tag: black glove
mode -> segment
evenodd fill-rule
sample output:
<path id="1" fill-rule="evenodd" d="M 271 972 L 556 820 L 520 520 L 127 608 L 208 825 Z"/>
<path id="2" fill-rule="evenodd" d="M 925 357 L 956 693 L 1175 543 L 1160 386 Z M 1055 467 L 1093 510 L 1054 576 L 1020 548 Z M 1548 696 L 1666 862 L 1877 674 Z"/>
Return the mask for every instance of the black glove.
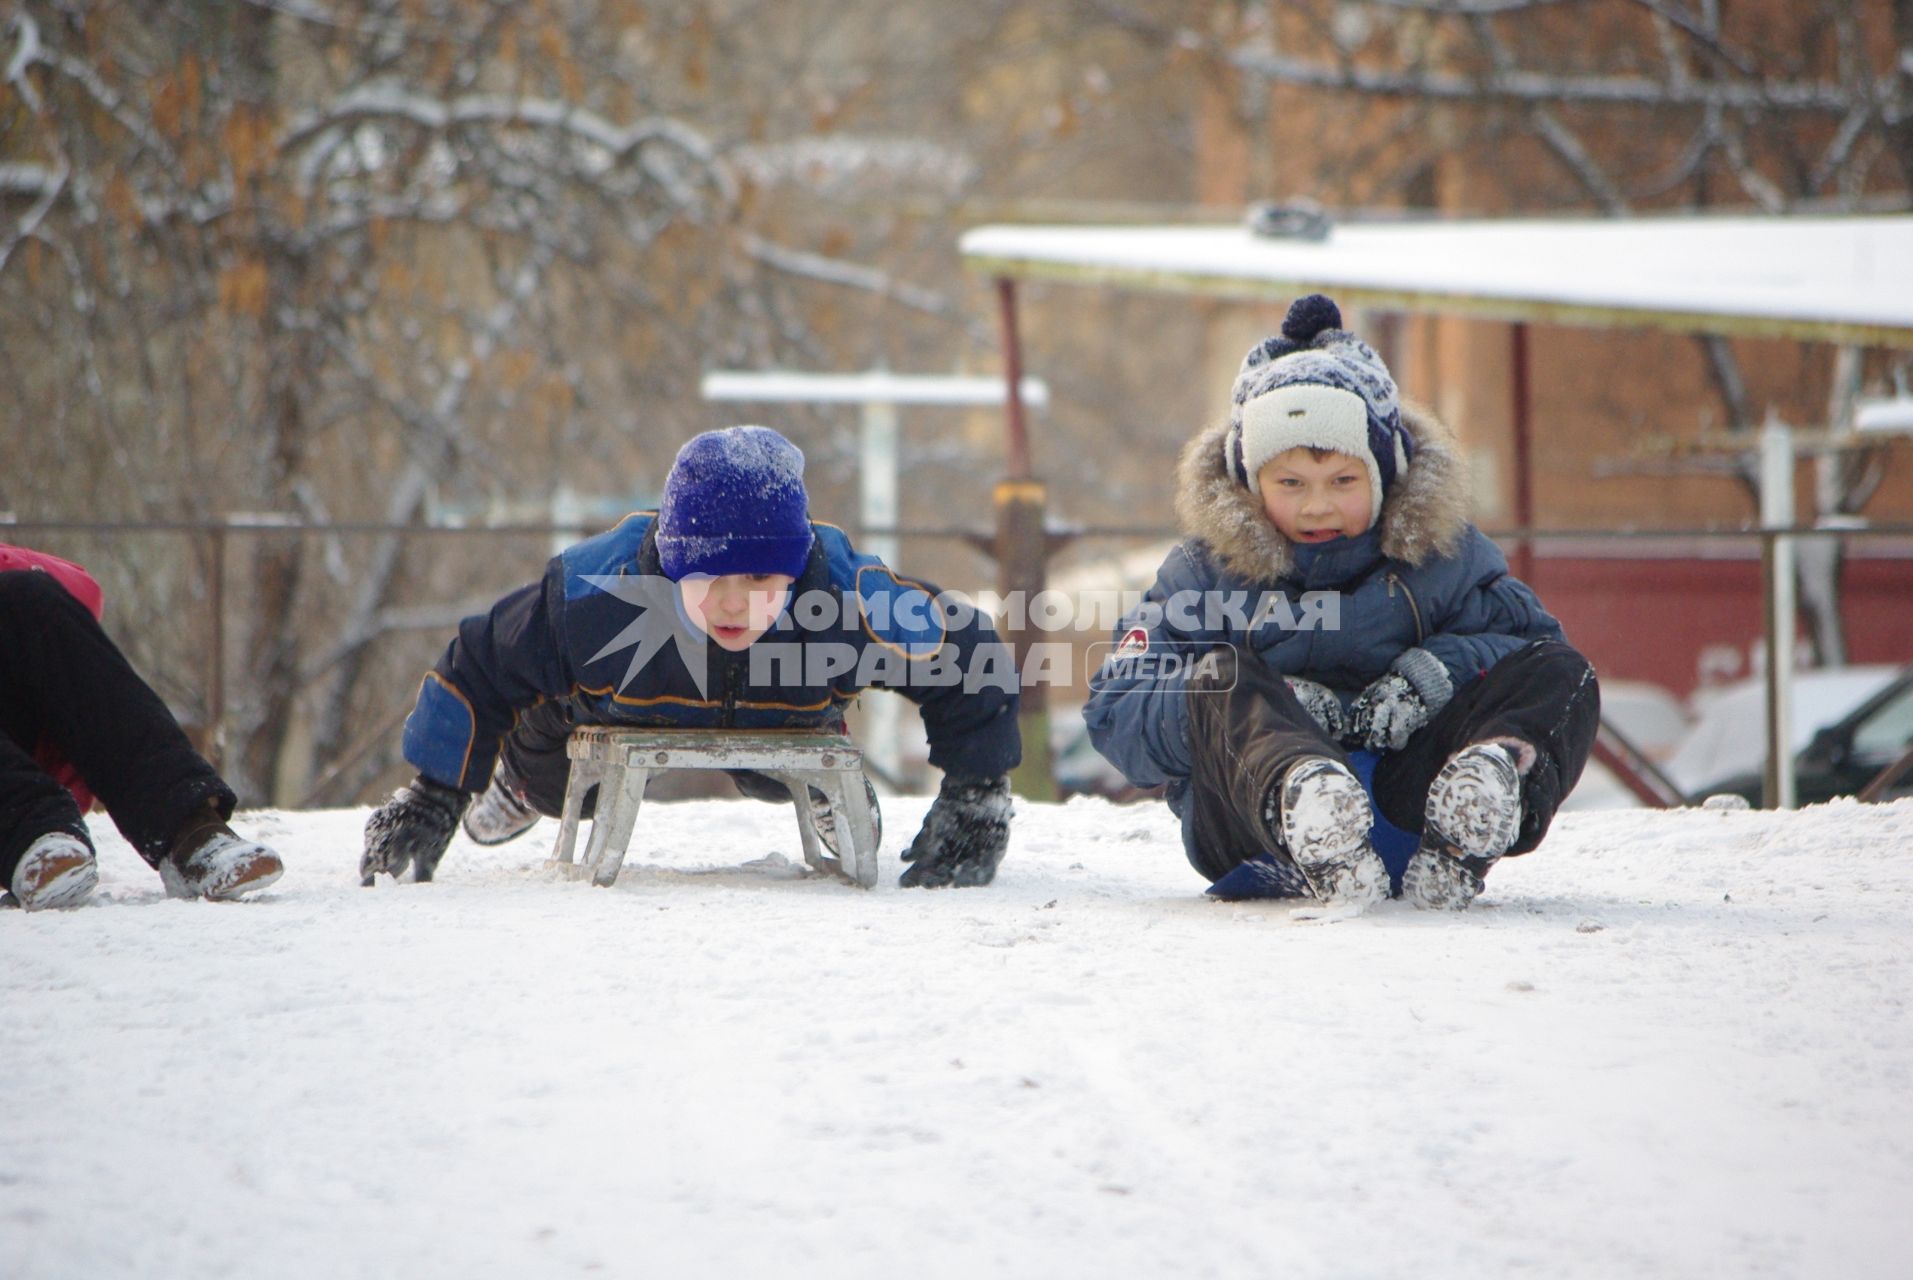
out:
<path id="1" fill-rule="evenodd" d="M 899 879 L 904 887 L 978 886 L 990 883 L 1007 849 L 1011 796 L 1008 775 L 984 779 L 959 779 L 946 776 L 920 830 L 902 859 L 912 864 Z"/>
<path id="2" fill-rule="evenodd" d="M 430 881 L 456 830 L 459 820 L 472 798 L 468 793 L 442 785 L 421 775 L 399 790 L 367 820 L 360 870 L 363 886 L 370 887 L 380 871 L 402 880 L 408 867 L 414 869 L 412 879 L 418 882 Z"/>

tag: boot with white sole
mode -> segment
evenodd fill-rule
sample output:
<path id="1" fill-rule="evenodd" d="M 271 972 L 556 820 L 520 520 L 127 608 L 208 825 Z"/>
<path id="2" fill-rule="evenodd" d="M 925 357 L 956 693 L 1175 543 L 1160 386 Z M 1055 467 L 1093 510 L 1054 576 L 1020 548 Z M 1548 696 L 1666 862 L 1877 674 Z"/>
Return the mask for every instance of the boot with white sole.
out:
<path id="1" fill-rule="evenodd" d="M 78 835 L 65 831 L 54 831 L 41 836 L 29 846 L 12 874 L 9 886 L 11 901 L 27 911 L 64 908 L 76 906 L 94 891 L 98 881 L 96 856 L 89 843 Z"/>
<path id="2" fill-rule="evenodd" d="M 230 900 L 266 887 L 283 875 L 283 864 L 278 855 L 264 845 L 244 839 L 226 825 L 217 808 L 209 804 L 186 822 L 168 855 L 160 860 L 156 868 L 169 896 L 180 898 L 202 897 L 214 900 Z"/>
<path id="3" fill-rule="evenodd" d="M 1429 788 L 1421 842 L 1403 874 L 1403 896 L 1419 908 L 1458 910 L 1468 907 L 1481 892 L 1485 875 L 1514 842 L 1522 823 L 1521 779 L 1511 752 L 1499 743 L 1479 743 L 1459 750 L 1445 765 Z"/>
<path id="4" fill-rule="evenodd" d="M 1307 757 L 1288 768 L 1265 802 L 1264 819 L 1303 874 L 1318 900 L 1341 904 L 1358 912 L 1389 896 L 1389 875 L 1369 838 L 1374 818 L 1366 791 L 1349 768 L 1325 757 Z"/>

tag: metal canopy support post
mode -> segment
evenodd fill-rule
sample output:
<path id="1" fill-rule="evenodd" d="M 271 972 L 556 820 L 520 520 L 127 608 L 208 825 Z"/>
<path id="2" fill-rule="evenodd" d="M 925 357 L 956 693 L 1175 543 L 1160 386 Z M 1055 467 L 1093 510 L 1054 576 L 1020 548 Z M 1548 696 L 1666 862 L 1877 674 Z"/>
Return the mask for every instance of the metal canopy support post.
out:
<path id="1" fill-rule="evenodd" d="M 1018 672 L 1025 671 L 1032 640 L 1029 605 L 1046 585 L 1049 545 L 1046 527 L 1046 488 L 1033 474 L 1021 389 L 1021 355 L 1014 280 L 1001 276 L 997 280 L 1005 385 L 1007 475 L 995 492 L 999 587 L 1005 600 L 1022 600 L 1022 608 L 1013 608 L 1009 639 Z M 1023 760 L 1012 778 L 1015 791 L 1031 799 L 1055 800 L 1056 788 L 1050 753 L 1046 690 L 1039 681 L 1021 689 L 1020 724 Z"/>
<path id="2" fill-rule="evenodd" d="M 1030 456 L 1021 387 L 1021 363 L 1020 336 L 1017 320 L 1015 282 L 1007 277 L 999 277 L 997 281 L 1004 361 L 1008 480 L 1019 481 L 1031 479 Z"/>
<path id="3" fill-rule="evenodd" d="M 1792 746 L 1791 699 L 1795 646 L 1795 597 L 1794 548 L 1791 538 L 1775 531 L 1792 526 L 1794 515 L 1794 451 L 1789 427 L 1771 417 L 1761 433 L 1759 478 L 1764 576 L 1766 672 L 1766 766 L 1763 784 L 1763 806 L 1790 810 L 1797 805 Z"/>
<path id="4" fill-rule="evenodd" d="M 1515 521 L 1518 528 L 1525 531 L 1534 528 L 1532 441 L 1532 417 L 1529 333 L 1527 323 L 1517 322 L 1511 326 L 1511 351 L 1512 437 L 1514 481 Z M 1533 542 L 1524 535 L 1517 544 L 1514 568 L 1515 576 L 1531 586 L 1534 566 Z"/>

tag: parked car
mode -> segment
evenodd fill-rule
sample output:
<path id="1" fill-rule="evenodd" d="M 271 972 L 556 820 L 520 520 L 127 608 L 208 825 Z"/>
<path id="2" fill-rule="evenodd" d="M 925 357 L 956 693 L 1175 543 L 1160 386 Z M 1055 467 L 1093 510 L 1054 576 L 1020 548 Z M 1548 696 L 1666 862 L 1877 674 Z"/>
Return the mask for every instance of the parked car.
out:
<path id="1" fill-rule="evenodd" d="M 1098 753 L 1089 738 L 1087 728 L 1079 708 L 1067 706 L 1052 711 L 1050 729 L 1053 774 L 1057 784 L 1059 798 L 1066 799 L 1075 795 L 1089 795 L 1115 799 L 1130 799 L 1140 794 L 1118 770 Z"/>
<path id="2" fill-rule="evenodd" d="M 1616 730 L 1656 765 L 1664 767 L 1692 729 L 1692 719 L 1684 703 L 1669 690 L 1652 682 L 1603 678 L 1600 687 L 1602 723 Z M 1600 810 L 1641 807 L 1642 800 L 1597 758 L 1589 760 L 1574 790 L 1562 801 L 1564 811 Z"/>
<path id="3" fill-rule="evenodd" d="M 1626 736 L 1628 741 L 1658 764 L 1667 761 L 1691 731 L 1693 720 L 1683 702 L 1665 687 L 1645 681 L 1602 678 L 1600 682 L 1601 720 Z"/>
<path id="4" fill-rule="evenodd" d="M 1913 744 L 1913 668 L 1869 666 L 1799 672 L 1793 679 L 1791 731 L 1795 747 L 1796 796 L 1799 803 L 1808 804 L 1858 793 Z M 1756 679 L 1739 684 L 1708 701 L 1693 730 L 1666 766 L 1670 778 L 1694 801 L 1719 793 L 1738 794 L 1757 806 L 1762 802 L 1765 762 L 1765 680 Z M 1913 775 L 1902 777 L 1883 798 L 1913 795 Z"/>

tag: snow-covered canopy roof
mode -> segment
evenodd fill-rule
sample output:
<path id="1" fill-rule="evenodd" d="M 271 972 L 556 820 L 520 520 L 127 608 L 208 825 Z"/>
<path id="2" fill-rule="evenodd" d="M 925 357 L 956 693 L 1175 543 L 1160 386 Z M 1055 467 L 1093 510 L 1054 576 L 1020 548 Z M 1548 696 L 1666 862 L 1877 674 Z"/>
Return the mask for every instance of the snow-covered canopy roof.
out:
<path id="1" fill-rule="evenodd" d="M 1300 293 L 1325 291 L 1344 304 L 1582 326 L 1641 326 L 1677 331 L 1913 348 L 1913 217 L 1684 217 L 1618 219 L 1373 222 L 1337 225 L 1323 241 L 1262 237 L 1238 226 L 988 226 L 969 231 L 959 243 L 971 269 L 985 274 L 1285 302 Z"/>

